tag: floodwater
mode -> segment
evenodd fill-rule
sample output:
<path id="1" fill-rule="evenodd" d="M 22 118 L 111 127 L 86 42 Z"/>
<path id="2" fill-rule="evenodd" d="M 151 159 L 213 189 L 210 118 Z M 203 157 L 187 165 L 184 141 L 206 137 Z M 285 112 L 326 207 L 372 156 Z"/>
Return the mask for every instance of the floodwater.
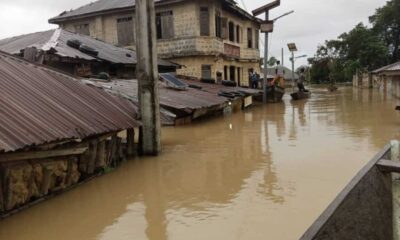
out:
<path id="1" fill-rule="evenodd" d="M 258 107 L 222 118 L 209 119 L 189 126 L 163 129 L 163 156 L 130 161 L 117 170 L 53 199 L 29 209 L 0 222 L 0 239 L 9 240 L 162 240 L 247 240 L 268 239 L 275 240 L 298 239 L 356 173 L 389 141 L 400 136 L 400 114 L 394 111 L 397 100 L 374 90 L 356 90 L 345 88 L 336 93 L 328 93 L 323 89 L 314 89 L 314 96 L 307 101 L 291 102 L 287 95 L 284 103 Z"/>

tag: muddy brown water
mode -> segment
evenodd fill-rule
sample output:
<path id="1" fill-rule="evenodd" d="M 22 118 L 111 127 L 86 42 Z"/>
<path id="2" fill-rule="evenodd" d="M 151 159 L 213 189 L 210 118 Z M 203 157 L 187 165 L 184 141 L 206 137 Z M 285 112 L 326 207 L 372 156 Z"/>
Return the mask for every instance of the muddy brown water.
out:
<path id="1" fill-rule="evenodd" d="M 161 240 L 216 240 L 227 239 L 232 240 L 263 239 L 282 240 L 299 238 L 346 184 L 389 140 L 400 137 L 400 114 L 394 111 L 397 100 L 376 91 L 345 88 L 336 93 L 328 93 L 323 89 L 314 89 L 312 100 L 291 102 L 287 95 L 283 103 L 257 107 L 222 118 L 209 119 L 189 126 L 163 129 L 164 153 L 159 157 L 129 161 L 117 170 L 69 192 L 20 213 L 0 222 L 0 239 L 9 240 Z"/>

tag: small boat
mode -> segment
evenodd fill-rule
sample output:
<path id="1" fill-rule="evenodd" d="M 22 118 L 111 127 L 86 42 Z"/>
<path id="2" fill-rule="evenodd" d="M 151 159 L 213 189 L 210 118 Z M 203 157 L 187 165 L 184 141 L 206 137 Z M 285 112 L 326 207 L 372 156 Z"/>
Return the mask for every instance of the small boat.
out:
<path id="1" fill-rule="evenodd" d="M 283 97 L 285 93 L 285 89 L 279 86 L 275 86 L 274 88 L 268 88 L 267 91 L 267 102 L 272 103 L 274 103 L 281 102 Z"/>
<path id="2" fill-rule="evenodd" d="M 293 100 L 299 100 L 309 98 L 311 97 L 311 92 L 309 91 L 304 92 L 302 91 L 297 91 L 299 92 L 292 93 L 291 96 Z"/>

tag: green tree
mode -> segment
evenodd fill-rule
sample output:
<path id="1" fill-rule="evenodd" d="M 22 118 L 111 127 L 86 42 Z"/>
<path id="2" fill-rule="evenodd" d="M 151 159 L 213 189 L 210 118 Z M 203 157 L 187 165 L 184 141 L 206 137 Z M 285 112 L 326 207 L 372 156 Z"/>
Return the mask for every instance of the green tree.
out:
<path id="1" fill-rule="evenodd" d="M 388 63 L 389 53 L 388 48 L 379 36 L 372 30 L 361 23 L 347 33 L 344 33 L 335 40 L 326 41 L 324 45 L 319 46 L 312 62 L 312 82 L 329 81 L 342 82 L 347 81 L 351 81 L 353 76 L 358 70 L 369 71 L 376 69 Z"/>
<path id="2" fill-rule="evenodd" d="M 375 14 L 370 17 L 370 21 L 373 25 L 373 30 L 385 43 L 390 53 L 390 62 L 394 63 L 395 62 L 400 60 L 400 0 L 391 0 L 383 7 L 377 9 Z"/>

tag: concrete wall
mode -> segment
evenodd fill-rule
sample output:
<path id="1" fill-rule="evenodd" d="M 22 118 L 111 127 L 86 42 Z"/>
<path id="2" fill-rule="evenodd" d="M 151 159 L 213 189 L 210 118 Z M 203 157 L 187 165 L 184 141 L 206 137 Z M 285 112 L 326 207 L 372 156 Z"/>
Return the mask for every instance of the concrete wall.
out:
<path id="1" fill-rule="evenodd" d="M 400 98 L 400 76 L 387 76 L 387 91 L 392 94 L 395 98 Z"/>
<path id="2" fill-rule="evenodd" d="M 233 60 L 224 59 L 223 57 L 203 56 L 199 56 L 196 58 L 189 57 L 175 58 L 170 60 L 172 61 L 185 66 L 177 70 L 178 75 L 188 76 L 194 78 L 201 79 L 201 70 L 202 64 L 211 64 L 211 74 L 213 79 L 217 79 L 217 72 L 221 72 L 224 76 L 224 66 L 234 66 L 236 69 L 235 76 L 238 83 L 237 71 L 237 67 L 241 69 L 240 80 L 240 86 L 249 86 L 249 75 L 248 73 L 250 69 L 254 69 L 258 73 L 262 72 L 261 71 L 259 63 L 244 63 Z M 228 80 L 229 78 L 229 70 L 228 72 Z"/>

